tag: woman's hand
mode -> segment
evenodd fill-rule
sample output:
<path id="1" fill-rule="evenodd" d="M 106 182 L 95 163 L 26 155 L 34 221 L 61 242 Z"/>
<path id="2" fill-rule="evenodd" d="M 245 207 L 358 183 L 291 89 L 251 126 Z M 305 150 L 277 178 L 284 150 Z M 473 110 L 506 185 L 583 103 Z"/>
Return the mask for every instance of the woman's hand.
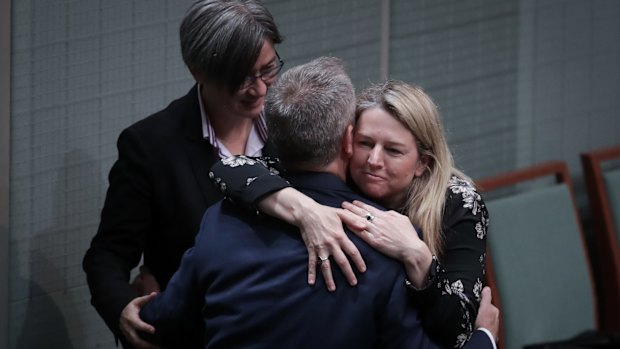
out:
<path id="1" fill-rule="evenodd" d="M 139 314 L 142 307 L 157 296 L 157 292 L 153 292 L 150 294 L 136 298 L 126 305 L 121 314 L 119 321 L 119 327 L 125 338 L 128 342 L 137 348 L 142 349 L 158 349 L 158 347 L 141 338 L 139 334 L 140 331 L 152 334 L 155 333 L 155 328 L 151 325 L 141 320 Z"/>
<path id="2" fill-rule="evenodd" d="M 428 271 L 432 261 L 432 255 L 428 247 L 419 237 L 409 218 L 394 211 L 383 211 L 359 201 L 354 201 L 353 203 L 345 202 L 341 205 L 345 210 L 339 212 L 340 218 L 348 227 L 373 248 L 390 257 L 401 261 L 405 266 L 409 280 L 417 289 L 425 286 L 427 279 Z"/>
<path id="3" fill-rule="evenodd" d="M 315 204 L 300 218 L 299 227 L 308 251 L 308 284 L 315 284 L 317 271 L 316 266 L 320 267 L 324 280 L 329 291 L 334 291 L 336 287 L 332 274 L 331 261 L 335 262 L 341 270 L 349 284 L 353 286 L 357 284 L 356 276 L 347 257 L 348 255 L 356 268 L 363 273 L 366 269 L 365 263 L 358 250 L 345 233 L 338 213 L 341 209 Z"/>
<path id="4" fill-rule="evenodd" d="M 308 283 L 314 286 L 316 279 L 317 265 L 319 265 L 328 290 L 333 291 L 337 288 L 332 275 L 331 262 L 335 262 L 340 268 L 348 282 L 352 285 L 357 285 L 357 280 L 347 255 L 360 272 L 365 272 L 366 266 L 362 257 L 357 248 L 346 235 L 338 213 L 341 209 L 321 205 L 307 196 L 293 188 L 288 187 L 270 194 L 261 199 L 258 205 L 259 209 L 267 214 L 283 220 L 298 227 L 308 250 Z"/>

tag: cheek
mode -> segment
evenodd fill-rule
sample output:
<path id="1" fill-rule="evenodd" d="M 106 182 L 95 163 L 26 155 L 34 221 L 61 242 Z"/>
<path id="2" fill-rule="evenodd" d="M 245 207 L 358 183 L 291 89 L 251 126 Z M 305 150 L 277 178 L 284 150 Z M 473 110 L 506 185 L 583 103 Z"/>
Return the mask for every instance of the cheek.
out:
<path id="1" fill-rule="evenodd" d="M 413 179 L 415 174 L 413 169 L 411 165 L 399 164 L 394 164 L 388 168 L 389 182 L 393 190 L 397 191 L 406 190 Z"/>
<path id="2" fill-rule="evenodd" d="M 352 172 L 355 170 L 361 170 L 366 166 L 368 155 L 366 150 L 354 146 L 352 155 L 349 162 L 350 171 Z"/>

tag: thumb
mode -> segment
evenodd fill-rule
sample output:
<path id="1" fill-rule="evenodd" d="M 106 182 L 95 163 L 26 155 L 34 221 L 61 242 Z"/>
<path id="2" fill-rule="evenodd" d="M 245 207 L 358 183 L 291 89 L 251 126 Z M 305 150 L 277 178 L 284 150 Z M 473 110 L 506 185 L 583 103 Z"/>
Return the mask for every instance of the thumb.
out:
<path id="1" fill-rule="evenodd" d="M 481 298 L 481 304 L 483 303 L 487 304 L 491 304 L 492 300 L 492 294 L 491 289 L 489 286 L 485 286 L 482 291 Z"/>
<path id="2" fill-rule="evenodd" d="M 153 299 L 157 296 L 157 292 L 151 292 L 150 294 L 136 298 L 135 301 L 136 306 L 140 307 L 140 308 Z"/>

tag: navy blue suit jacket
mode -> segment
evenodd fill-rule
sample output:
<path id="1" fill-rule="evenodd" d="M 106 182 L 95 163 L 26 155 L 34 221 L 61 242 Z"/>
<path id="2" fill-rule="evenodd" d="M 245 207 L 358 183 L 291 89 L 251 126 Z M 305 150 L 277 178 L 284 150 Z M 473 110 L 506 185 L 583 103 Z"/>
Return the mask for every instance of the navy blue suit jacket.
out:
<path id="1" fill-rule="evenodd" d="M 204 330 L 205 348 L 437 348 L 424 333 L 416 311 L 408 302 L 404 271 L 401 264 L 373 250 L 354 235 L 349 236 L 359 249 L 367 265 L 367 272 L 358 276 L 358 286 L 350 287 L 337 269 L 333 267 L 338 289 L 332 293 L 327 291 L 321 278 L 313 288 L 307 284 L 307 251 L 297 228 L 264 216 L 251 215 L 226 202 L 220 202 L 206 211 L 194 246 L 184 255 L 180 268 L 171 280 L 166 290 L 142 309 L 140 317 L 155 326 L 161 344 L 173 347 L 180 345 L 188 332 Z M 294 186 L 320 203 L 338 208 L 343 201 L 360 200 L 369 202 L 352 191 L 338 177 L 324 173 L 306 173 L 294 175 L 289 178 Z M 477 331 L 466 348 L 491 348 L 492 344 L 486 334 Z"/>

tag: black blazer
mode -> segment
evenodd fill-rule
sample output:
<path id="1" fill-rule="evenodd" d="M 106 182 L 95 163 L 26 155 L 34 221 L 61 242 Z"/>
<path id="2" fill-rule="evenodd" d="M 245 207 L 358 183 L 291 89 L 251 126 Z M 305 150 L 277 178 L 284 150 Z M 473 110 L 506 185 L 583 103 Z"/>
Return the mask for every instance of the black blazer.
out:
<path id="1" fill-rule="evenodd" d="M 121 311 L 138 294 L 129 286 L 130 271 L 137 266 L 144 252 L 144 263 L 154 275 L 163 290 L 178 267 L 183 253 L 192 245 L 205 209 L 223 197 L 208 177 L 209 168 L 220 159 L 216 150 L 203 138 L 197 87 L 195 85 L 186 95 L 174 101 L 164 109 L 130 126 L 121 133 L 117 142 L 118 157 L 109 174 L 109 186 L 101 216 L 99 228 L 84 258 L 83 265 L 92 297 L 91 302 L 116 336 L 120 334 L 118 324 Z"/>

